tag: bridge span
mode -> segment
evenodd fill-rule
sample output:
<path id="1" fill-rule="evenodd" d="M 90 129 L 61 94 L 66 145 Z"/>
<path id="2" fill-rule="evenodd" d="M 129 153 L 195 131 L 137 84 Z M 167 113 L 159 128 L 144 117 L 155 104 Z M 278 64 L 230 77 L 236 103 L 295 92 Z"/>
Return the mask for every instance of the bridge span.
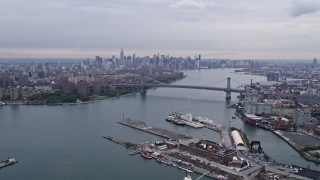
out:
<path id="1" fill-rule="evenodd" d="M 228 88 L 217 87 L 203 86 L 185 85 L 180 85 L 162 84 L 126 84 L 112 84 L 109 86 L 120 87 L 120 88 L 123 87 L 131 88 L 129 87 L 135 88 L 133 87 L 141 88 L 139 87 L 150 88 L 159 87 L 172 88 L 176 88 L 193 89 L 208 90 L 219 91 L 223 91 L 225 92 L 229 90 L 231 92 L 239 93 L 243 93 L 246 92 L 242 89 L 236 89 L 232 88 L 228 89 Z"/>
<path id="2" fill-rule="evenodd" d="M 128 88 L 139 88 L 141 94 L 146 94 L 146 88 L 156 88 L 160 87 L 169 88 L 176 88 L 193 89 L 206 90 L 221 91 L 226 92 L 226 100 L 230 100 L 231 98 L 231 94 L 232 92 L 237 93 L 243 93 L 246 91 L 243 89 L 239 89 L 231 88 L 230 82 L 230 78 L 227 78 L 228 82 L 227 81 L 227 86 L 226 88 L 220 87 L 203 86 L 191 85 L 182 85 L 164 84 L 145 84 L 143 78 L 141 82 L 141 84 L 110 84 L 111 87 Z"/>

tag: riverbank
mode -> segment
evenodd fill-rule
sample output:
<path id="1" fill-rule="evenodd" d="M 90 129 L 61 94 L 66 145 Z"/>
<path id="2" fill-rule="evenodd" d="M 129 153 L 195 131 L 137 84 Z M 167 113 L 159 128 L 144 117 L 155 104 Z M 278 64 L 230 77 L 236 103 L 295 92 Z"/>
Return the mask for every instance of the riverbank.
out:
<path id="1" fill-rule="evenodd" d="M 294 133 L 298 133 L 300 132 L 288 132 L 277 130 L 272 129 L 265 125 L 259 124 L 254 124 L 247 122 L 243 116 L 237 113 L 235 113 L 240 119 L 246 123 L 263 129 L 271 132 L 279 137 L 285 142 L 289 145 L 295 150 L 305 159 L 312 162 L 316 163 L 320 163 L 320 159 L 315 158 L 311 156 L 304 152 L 303 153 L 303 148 L 304 148 L 310 145 L 315 145 L 314 143 L 320 144 L 320 140 L 316 138 L 313 138 L 318 141 L 314 141 L 310 142 L 310 138 L 312 138 L 311 136 L 304 135 L 306 136 L 298 138 L 296 137 L 298 136 L 294 136 L 293 137 Z"/>

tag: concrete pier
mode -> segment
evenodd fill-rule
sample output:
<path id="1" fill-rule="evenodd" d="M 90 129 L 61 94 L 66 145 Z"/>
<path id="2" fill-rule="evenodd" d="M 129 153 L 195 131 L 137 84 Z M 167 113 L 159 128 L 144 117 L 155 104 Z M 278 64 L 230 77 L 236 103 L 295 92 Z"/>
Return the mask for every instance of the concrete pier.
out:
<path id="1" fill-rule="evenodd" d="M 128 118 L 124 120 L 117 123 L 130 127 L 156 135 L 162 137 L 169 139 L 179 139 L 183 140 L 192 139 L 192 138 L 193 137 L 182 134 L 179 134 L 168 130 L 156 127 L 153 127 L 141 121 L 133 120 Z"/>

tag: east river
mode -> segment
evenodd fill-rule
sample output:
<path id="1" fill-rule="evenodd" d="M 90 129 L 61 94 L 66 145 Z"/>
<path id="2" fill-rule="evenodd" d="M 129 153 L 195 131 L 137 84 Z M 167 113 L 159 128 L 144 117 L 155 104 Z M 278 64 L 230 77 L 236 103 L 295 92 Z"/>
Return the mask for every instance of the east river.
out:
<path id="1" fill-rule="evenodd" d="M 299 154 L 282 140 L 272 133 L 244 123 L 239 119 L 232 120 L 234 109 L 227 108 L 224 92 L 184 89 L 159 88 L 148 90 L 146 97 L 135 94 L 115 99 L 86 104 L 54 106 L 6 106 L 0 107 L 0 160 L 9 157 L 15 157 L 20 161 L 16 164 L 0 170 L 0 179 L 20 180 L 25 179 L 68 180 L 72 179 L 83 180 L 91 179 L 134 180 L 150 179 L 155 180 L 182 180 L 186 172 L 176 168 L 143 159 L 139 156 L 128 156 L 129 150 L 100 137 L 109 135 L 136 143 L 155 140 L 160 138 L 116 123 L 121 120 L 123 114 L 127 117 L 146 122 L 151 125 L 164 128 L 200 138 L 204 135 L 208 140 L 218 141 L 219 135 L 212 131 L 205 129 L 194 129 L 190 127 L 180 127 L 165 121 L 166 116 L 173 111 L 191 113 L 195 116 L 207 117 L 226 126 L 232 126 L 240 128 L 245 131 L 251 140 L 261 140 L 263 149 L 273 158 L 282 163 L 299 165 L 303 167 L 307 166 L 308 162 L 299 158 Z M 246 83 L 261 81 L 265 81 L 266 77 L 235 74 L 233 69 L 215 69 L 213 70 L 200 70 L 186 71 L 187 78 L 174 83 L 176 84 L 226 87 L 226 78 L 230 77 L 237 82 L 232 81 L 232 87 L 235 88 L 240 85 L 236 82 Z M 310 168 L 319 170 L 320 166 L 310 163 Z M 232 102 L 236 102 L 236 94 L 232 94 Z"/>

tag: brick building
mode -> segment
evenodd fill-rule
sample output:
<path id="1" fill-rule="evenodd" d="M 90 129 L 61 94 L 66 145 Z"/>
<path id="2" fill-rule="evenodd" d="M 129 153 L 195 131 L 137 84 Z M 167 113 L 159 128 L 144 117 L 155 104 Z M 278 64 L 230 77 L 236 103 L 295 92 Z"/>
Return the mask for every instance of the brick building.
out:
<path id="1" fill-rule="evenodd" d="M 237 155 L 236 151 L 235 150 L 223 147 L 216 143 L 211 141 L 206 140 L 202 140 L 193 139 L 180 142 L 179 147 L 180 150 L 189 152 L 191 154 L 208 159 L 208 160 L 216 162 L 224 165 L 228 165 L 229 161 L 232 161 L 232 158 Z"/>

